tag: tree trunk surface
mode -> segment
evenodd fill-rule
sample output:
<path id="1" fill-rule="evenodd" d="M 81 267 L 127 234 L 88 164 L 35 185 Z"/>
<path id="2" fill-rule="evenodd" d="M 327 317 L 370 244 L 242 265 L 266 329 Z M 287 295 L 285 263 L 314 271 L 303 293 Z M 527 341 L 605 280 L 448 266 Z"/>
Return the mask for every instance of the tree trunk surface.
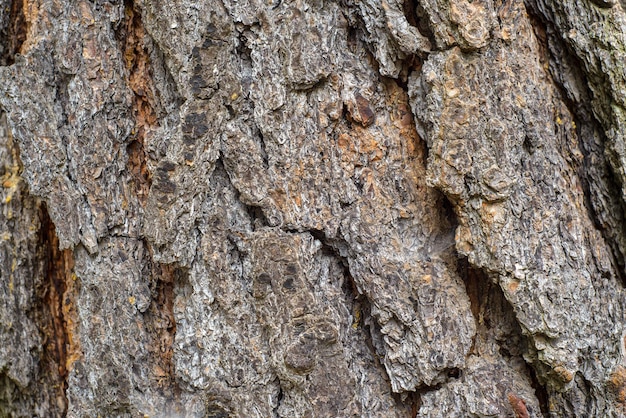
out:
<path id="1" fill-rule="evenodd" d="M 626 417 L 626 5 L 623 0 L 202 0 L 0 0 L 0 417 Z"/>

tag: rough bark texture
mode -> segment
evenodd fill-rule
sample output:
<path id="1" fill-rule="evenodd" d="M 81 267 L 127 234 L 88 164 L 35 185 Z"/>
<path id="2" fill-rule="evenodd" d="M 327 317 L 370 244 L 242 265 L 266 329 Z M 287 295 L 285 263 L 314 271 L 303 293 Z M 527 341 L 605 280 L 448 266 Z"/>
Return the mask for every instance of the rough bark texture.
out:
<path id="1" fill-rule="evenodd" d="M 626 4 L 613 0 L 364 0 L 360 1 L 162 0 L 0 0 L 0 417 L 142 417 L 541 417 L 626 416 L 626 298 Z"/>

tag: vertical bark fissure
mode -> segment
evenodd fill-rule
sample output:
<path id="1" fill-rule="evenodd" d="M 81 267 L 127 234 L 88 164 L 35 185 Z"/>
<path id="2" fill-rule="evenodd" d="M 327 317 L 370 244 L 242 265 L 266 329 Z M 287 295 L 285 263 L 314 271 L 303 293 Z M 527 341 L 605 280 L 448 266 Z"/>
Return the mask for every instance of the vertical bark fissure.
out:
<path id="1" fill-rule="evenodd" d="M 152 340 L 150 347 L 155 363 L 153 367 L 153 375 L 156 380 L 156 385 L 167 400 L 178 401 L 180 397 L 180 390 L 175 378 L 174 353 L 174 341 L 176 333 L 176 323 L 174 315 L 174 304 L 175 288 L 180 285 L 183 273 L 179 268 L 170 264 L 162 264 L 151 262 L 150 267 L 152 293 L 150 305 L 144 315 L 145 324 Z"/>
<path id="2" fill-rule="evenodd" d="M 466 291 L 470 301 L 470 308 L 476 323 L 477 329 L 481 321 L 480 317 L 484 301 L 482 297 L 481 297 L 484 292 L 484 282 L 479 276 L 481 272 L 472 267 L 466 259 L 460 257 L 458 261 L 458 272 L 465 285 Z M 472 346 L 469 351 L 469 354 L 473 353 L 476 345 L 476 335 L 473 336 Z"/>
<path id="3" fill-rule="evenodd" d="M 276 404 L 273 410 L 273 414 L 276 418 L 280 417 L 279 413 L 279 409 L 284 398 L 284 394 L 283 389 L 280 383 L 280 379 L 276 378 L 276 383 L 279 389 Z"/>
<path id="4" fill-rule="evenodd" d="M 353 322 L 350 326 L 355 329 L 362 328 L 366 337 L 363 342 L 375 361 L 376 367 L 380 370 L 391 390 L 391 379 L 381 359 L 384 354 L 384 349 L 382 333 L 378 322 L 371 313 L 372 303 L 366 295 L 360 292 L 357 284 L 350 271 L 348 259 L 341 255 L 340 247 L 347 245 L 339 240 L 332 240 L 327 238 L 323 231 L 312 229 L 306 231 L 322 244 L 322 251 L 340 261 L 343 267 L 345 280 L 343 288 L 347 306 L 352 307 Z M 399 409 L 403 409 L 407 411 L 410 417 L 415 417 L 421 403 L 420 397 L 423 390 L 419 389 L 411 392 L 392 393 L 392 397 Z M 435 390 L 428 386 L 425 390 Z"/>
<path id="5" fill-rule="evenodd" d="M 362 327 L 366 340 L 363 341 L 375 362 L 376 366 L 380 370 L 391 390 L 391 379 L 381 359 L 384 354 L 384 348 L 382 342 L 382 332 L 378 323 L 371 313 L 371 306 L 372 302 L 363 294 L 359 292 L 358 287 L 354 279 L 349 270 L 348 260 L 340 255 L 338 251 L 331 245 L 327 244 L 322 241 L 325 250 L 341 261 L 344 266 L 344 276 L 346 279 L 344 286 L 344 292 L 347 304 L 353 306 L 352 310 L 354 318 L 352 326 L 354 328 Z M 421 388 L 411 392 L 391 393 L 392 397 L 399 409 L 403 409 L 407 411 L 410 417 L 416 417 L 421 403 L 420 397 L 423 391 Z M 429 390 L 432 388 L 428 387 L 423 390 Z"/>
<path id="6" fill-rule="evenodd" d="M 624 204 L 619 198 L 621 187 L 620 181 L 613 168 L 606 160 L 604 153 L 607 139 L 601 124 L 596 118 L 591 107 L 591 100 L 594 96 L 589 87 L 589 83 L 581 69 L 584 65 L 581 61 L 555 33 L 555 28 L 531 6 L 527 8 L 532 26 L 541 51 L 541 59 L 547 73 L 558 92 L 558 98 L 565 106 L 573 118 L 577 143 L 583 155 L 583 162 L 574 168 L 582 184 L 586 212 L 611 249 L 615 271 L 621 279 L 622 284 L 626 284 L 626 273 L 623 269 L 626 265 L 625 242 L 620 242 L 626 234 L 626 214 Z M 576 88 L 582 89 L 582 97 L 577 101 L 571 85 L 565 85 L 568 81 L 564 77 L 572 78 Z M 599 206 L 598 201 L 609 198 L 611 207 L 609 216 L 607 209 Z M 618 223 L 617 227 L 607 224 L 607 216 L 611 217 Z M 598 133 L 600 143 L 589 133 L 594 131 Z M 599 196 L 604 187 L 609 193 Z M 558 51 L 562 56 L 556 56 L 553 51 Z M 584 132 L 583 127 L 588 128 Z"/>
<path id="7" fill-rule="evenodd" d="M 542 415 L 549 416 L 549 401 L 547 388 L 537 379 L 537 374 L 532 364 L 524 357 L 528 352 L 530 345 L 528 337 L 524 335 L 518 322 L 512 305 L 505 297 L 499 285 L 495 283 L 484 270 L 472 265 L 466 258 L 461 257 L 459 269 L 466 286 L 471 303 L 471 309 L 476 320 L 478 329 L 470 355 L 481 356 L 480 350 L 476 346 L 478 339 L 494 338 L 497 345 L 499 353 L 505 361 L 525 376 L 534 392 Z M 508 396 L 508 400 L 514 412 L 518 414 L 527 409 L 526 403 L 516 393 L 510 392 Z M 523 363 L 523 367 L 515 366 Z"/>
<path id="8" fill-rule="evenodd" d="M 67 270 L 63 265 L 71 266 L 71 252 L 59 252 L 58 243 L 44 208 L 38 199 L 29 195 L 26 185 L 22 177 L 23 168 L 18 147 L 7 124 L 4 114 L 0 111 L 0 227 L 0 284 L 0 340 L 3 344 L 0 353 L 0 416 L 30 416 L 35 407 L 46 411 L 46 416 L 61 417 L 68 405 L 65 394 L 68 365 L 67 356 L 73 348 L 67 345 L 64 305 L 66 296 L 72 299 L 66 290 Z M 25 369 L 26 365 L 34 366 L 29 370 Z"/>
<path id="9" fill-rule="evenodd" d="M 21 50 L 21 48 L 27 37 L 28 25 L 24 11 L 25 4 L 24 0 L 13 0 L 8 7 L 2 6 L 8 8 L 8 14 L 6 26 L 0 21 L 0 43 L 3 47 L 0 47 L 0 66 L 5 66 L 12 65 L 15 61 L 15 57 Z M 0 12 L 0 17 L 7 11 Z"/>
<path id="10" fill-rule="evenodd" d="M 549 400 L 547 388 L 539 381 L 536 371 L 533 366 L 525 357 L 529 350 L 530 344 L 529 338 L 524 335 L 517 319 L 512 305 L 506 298 L 499 285 L 492 279 L 487 271 L 471 264 L 466 257 L 459 256 L 458 267 L 458 272 L 464 283 L 470 300 L 472 314 L 475 318 L 477 329 L 468 356 L 490 356 L 487 341 L 492 340 L 496 343 L 499 353 L 506 363 L 526 378 L 536 397 L 540 412 L 544 416 L 549 416 Z M 511 410 L 518 416 L 528 416 L 523 414 L 528 408 L 525 400 L 510 390 L 507 395 Z"/>
<path id="11" fill-rule="evenodd" d="M 124 18 L 116 34 L 128 76 L 128 84 L 133 93 L 132 100 L 132 108 L 135 121 L 135 128 L 132 133 L 132 138 L 127 148 L 128 158 L 128 168 L 135 184 L 135 191 L 141 204 L 145 206 L 152 181 L 152 176 L 147 167 L 145 148 L 146 137 L 150 131 L 159 126 L 157 113 L 154 83 L 152 79 L 151 60 L 145 44 L 145 37 L 148 36 L 144 28 L 140 13 L 132 0 L 125 0 Z"/>
<path id="12" fill-rule="evenodd" d="M 539 380 L 536 372 L 534 368 L 530 365 L 526 363 L 527 372 L 531 380 L 531 385 L 535 392 L 536 397 L 539 403 L 540 408 L 541 412 L 544 417 L 550 417 L 549 401 L 549 397 L 548 392 L 545 386 L 541 384 Z"/>
<path id="13" fill-rule="evenodd" d="M 65 415 L 68 404 L 66 394 L 68 383 L 67 379 L 73 363 L 80 356 L 78 343 L 76 335 L 77 313 L 74 307 L 75 293 L 77 289 L 76 278 L 73 272 L 73 255 L 71 249 L 59 250 L 59 241 L 56 235 L 55 227 L 48 214 L 46 207 L 42 204 L 40 215 L 41 226 L 40 233 L 40 244 L 43 252 L 44 274 L 44 280 L 42 288 L 38 292 L 39 304 L 36 316 L 36 321 L 43 335 L 42 372 L 48 376 L 59 376 L 54 386 L 57 398 L 57 402 L 61 415 Z"/>
<path id="14" fill-rule="evenodd" d="M 619 198 L 621 187 L 618 179 L 609 163 L 602 164 L 603 174 L 601 178 L 603 184 L 593 184 L 600 179 L 594 179 L 591 171 L 599 169 L 597 160 L 599 155 L 598 150 L 593 149 L 595 144 L 591 144 L 586 141 L 580 128 L 584 123 L 600 128 L 595 120 L 588 120 L 581 123 L 584 117 L 576 104 L 564 97 L 563 101 L 570 110 L 577 126 L 577 135 L 584 158 L 583 162 L 576 172 L 581 180 L 584 193 L 584 204 L 588 215 L 594 225 L 601 233 L 604 240 L 610 249 L 615 271 L 622 285 L 626 286 L 626 258 L 624 237 L 626 237 L 626 211 L 623 203 Z M 601 197 L 610 199 L 611 211 L 608 215 L 606 209 L 598 205 L 599 196 L 601 188 L 606 188 L 609 193 Z M 600 151 L 604 149 L 606 138 L 602 131 L 598 130 L 602 142 Z M 616 225 L 611 225 L 607 223 L 607 215 L 615 219 Z M 601 161 L 604 163 L 603 155 Z"/>

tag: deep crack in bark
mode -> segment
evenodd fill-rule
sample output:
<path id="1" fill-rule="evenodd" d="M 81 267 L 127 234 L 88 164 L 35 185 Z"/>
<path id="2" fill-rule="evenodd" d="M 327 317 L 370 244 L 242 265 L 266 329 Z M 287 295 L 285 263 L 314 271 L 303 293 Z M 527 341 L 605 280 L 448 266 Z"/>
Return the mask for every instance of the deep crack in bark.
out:
<path id="1" fill-rule="evenodd" d="M 0 13 L 0 66 L 6 66 L 14 64 L 16 55 L 20 53 L 22 45 L 26 41 L 28 29 L 28 24 L 24 10 L 25 5 L 23 0 L 11 0 L 7 6 L 3 5 L 6 9 Z M 8 14 L 4 15 L 8 11 Z"/>
<path id="2" fill-rule="evenodd" d="M 42 288 L 37 291 L 40 303 L 36 316 L 36 320 L 44 337 L 41 372 L 49 376 L 58 376 L 56 390 L 57 402 L 61 415 L 66 415 L 68 404 L 65 392 L 68 386 L 68 376 L 73 364 L 81 355 L 78 340 L 77 330 L 78 320 L 75 302 L 79 286 L 73 270 L 74 263 L 72 250 L 60 250 L 55 228 L 48 214 L 46 207 L 42 203 L 40 213 L 40 243 L 43 253 L 44 270 L 45 274 Z"/>
<path id="3" fill-rule="evenodd" d="M 147 168 L 145 148 L 146 136 L 159 126 L 158 117 L 155 109 L 156 103 L 154 83 L 152 79 L 152 71 L 149 53 L 143 39 L 148 36 L 141 20 L 141 12 L 137 10 L 133 0 L 125 0 L 124 18 L 116 33 L 122 54 L 128 77 L 127 81 L 133 93 L 132 109 L 135 122 L 135 127 L 132 133 L 132 138 L 127 147 L 128 159 L 128 168 L 135 184 L 135 192 L 140 203 L 145 206 L 152 181 L 152 175 Z"/>

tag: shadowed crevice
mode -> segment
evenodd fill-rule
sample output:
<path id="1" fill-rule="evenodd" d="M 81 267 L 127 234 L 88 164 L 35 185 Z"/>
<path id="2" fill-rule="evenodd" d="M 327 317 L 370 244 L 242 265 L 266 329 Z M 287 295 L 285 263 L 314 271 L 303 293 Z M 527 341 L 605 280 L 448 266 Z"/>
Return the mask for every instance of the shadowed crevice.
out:
<path id="1" fill-rule="evenodd" d="M 43 262 L 44 279 L 41 287 L 36 290 L 38 301 L 35 318 L 43 338 L 41 373 L 54 381 L 53 387 L 56 393 L 56 404 L 60 415 L 66 415 L 68 404 L 66 393 L 69 373 L 73 364 L 81 355 L 77 333 L 78 316 L 75 303 L 78 291 L 79 284 L 73 271 L 74 263 L 74 256 L 70 249 L 60 250 L 58 238 L 56 234 L 55 227 L 48 214 L 45 204 L 42 204 L 40 212 L 40 247 L 42 252 Z"/>
<path id="2" fill-rule="evenodd" d="M 527 353 L 531 345 L 518 323 L 512 306 L 500 288 L 485 271 L 470 264 L 465 257 L 460 257 L 458 271 L 465 284 L 470 301 L 472 313 L 476 321 L 477 331 L 470 354 L 478 356 L 483 355 L 481 348 L 487 340 L 493 339 L 497 345 L 499 353 L 502 357 L 511 367 L 527 377 L 530 384 L 535 393 L 541 412 L 545 416 L 549 416 L 549 401 L 547 389 L 538 379 L 537 374 L 532 365 L 527 362 L 524 357 Z M 520 399 L 511 393 L 509 401 L 514 409 L 519 406 Z"/>
<path id="3" fill-rule="evenodd" d="M 626 285 L 626 203 L 620 198 L 622 187 L 621 181 L 607 158 L 610 148 L 601 122 L 593 112 L 592 103 L 596 96 L 589 87 L 591 83 L 584 71 L 584 65 L 580 58 L 574 53 L 558 34 L 558 30 L 537 9 L 532 1 L 527 9 L 541 53 L 541 61 L 558 93 L 558 98 L 571 114 L 575 128 L 575 142 L 583 155 L 582 162 L 573 166 L 580 181 L 584 195 L 584 205 L 589 218 L 600 232 L 611 250 L 615 273 L 620 277 L 622 285 Z"/>
<path id="4" fill-rule="evenodd" d="M 403 11 L 406 18 L 410 25 L 416 27 L 420 33 L 430 41 L 431 48 L 436 48 L 436 41 L 435 36 L 430 24 L 428 14 L 418 0 L 404 0 L 403 5 Z"/>
<path id="5" fill-rule="evenodd" d="M 141 19 L 141 13 L 132 0 L 125 0 L 124 18 L 116 32 L 116 36 L 126 70 L 127 80 L 128 85 L 133 93 L 132 100 L 132 112 L 136 123 L 127 147 L 128 159 L 127 165 L 134 182 L 134 188 L 140 203 L 145 207 L 152 182 L 152 176 L 147 167 L 147 157 L 145 149 L 146 137 L 153 130 L 159 127 L 159 120 L 156 109 L 156 90 L 154 86 L 152 66 L 149 51 L 146 44 L 147 34 Z"/>
<path id="6" fill-rule="evenodd" d="M 351 326 L 354 330 L 362 329 L 361 335 L 365 337 L 362 342 L 373 359 L 376 368 L 388 386 L 391 397 L 399 410 L 405 410 L 411 417 L 415 416 L 421 404 L 419 391 L 396 393 L 392 390 L 391 380 L 381 359 L 385 356 L 385 346 L 380 326 L 372 314 L 372 303 L 365 294 L 361 293 L 357 284 L 350 271 L 348 259 L 342 255 L 342 250 L 347 244 L 341 240 L 327 238 L 323 230 L 311 229 L 306 231 L 322 244 L 320 252 L 339 261 L 343 269 L 344 282 L 342 287 L 346 305 L 351 311 L 353 319 Z M 298 231 L 286 231 L 289 232 L 298 233 Z"/>
<path id="7" fill-rule="evenodd" d="M 5 3 L 0 6 L 5 10 L 0 10 L 0 66 L 8 66 L 14 64 L 16 55 L 21 52 L 21 48 L 27 37 L 28 29 L 28 23 L 24 11 L 24 0 L 13 0 L 8 3 Z"/>
<path id="8" fill-rule="evenodd" d="M 535 392 L 535 395 L 539 403 L 542 415 L 545 417 L 550 417 L 549 404 L 549 397 L 548 392 L 545 386 L 541 384 L 534 369 L 530 365 L 526 364 L 528 374 L 531 380 L 531 385 Z"/>
<path id="9" fill-rule="evenodd" d="M 144 323 L 151 342 L 148 346 L 152 363 L 150 368 L 151 372 L 150 379 L 154 380 L 151 385 L 157 389 L 162 397 L 168 401 L 166 412 L 174 414 L 181 412 L 180 398 L 181 390 L 176 380 L 175 372 L 174 347 L 177 326 L 174 313 L 174 306 L 177 289 L 183 288 L 187 281 L 187 272 L 173 264 L 163 264 L 154 262 L 151 247 L 146 243 L 149 253 L 149 260 L 144 273 L 150 277 L 151 300 L 147 309 L 143 314 Z"/>
<path id="10" fill-rule="evenodd" d="M 470 302 L 470 309 L 475 321 L 477 329 L 479 328 L 481 321 L 481 312 L 484 308 L 485 299 L 484 296 L 487 292 L 490 284 L 486 279 L 483 272 L 471 266 L 466 257 L 459 257 L 457 271 L 464 283 Z M 473 354 L 476 344 L 477 333 L 472 339 L 472 345 L 469 351 L 469 354 Z"/>
<path id="11" fill-rule="evenodd" d="M 280 383 L 280 379 L 276 378 L 276 380 L 275 381 L 279 389 L 276 405 L 273 410 L 273 413 L 275 417 L 279 417 L 280 416 L 278 411 L 284 398 L 284 392 L 282 387 Z"/>

